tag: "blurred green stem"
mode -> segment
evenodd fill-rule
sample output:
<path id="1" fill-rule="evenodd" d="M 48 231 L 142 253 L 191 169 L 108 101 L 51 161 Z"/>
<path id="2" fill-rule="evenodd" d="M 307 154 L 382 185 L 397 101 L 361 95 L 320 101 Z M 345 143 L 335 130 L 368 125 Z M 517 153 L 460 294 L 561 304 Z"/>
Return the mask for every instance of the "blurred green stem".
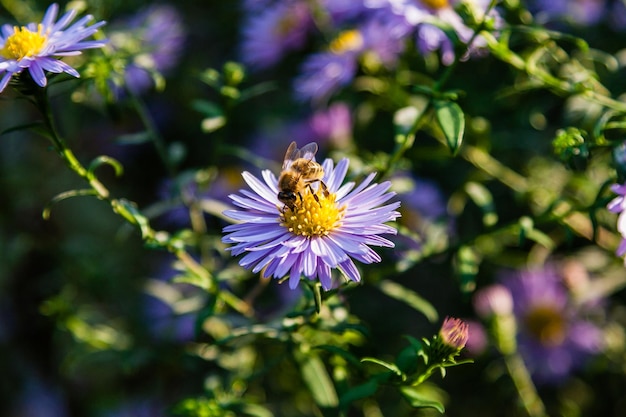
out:
<path id="1" fill-rule="evenodd" d="M 626 103 L 620 101 L 599 93 L 587 87 L 583 84 L 560 79 L 552 75 L 547 71 L 540 68 L 533 59 L 525 59 L 511 50 L 506 42 L 510 37 L 502 35 L 499 41 L 493 34 L 489 33 L 484 36 L 487 42 L 487 45 L 491 53 L 497 58 L 526 74 L 530 77 L 539 81 L 547 88 L 560 95 L 566 96 L 581 95 L 590 101 L 622 113 L 626 113 Z"/>
<path id="2" fill-rule="evenodd" d="M 150 139 L 163 163 L 168 173 L 171 177 L 175 177 L 176 170 L 169 155 L 165 142 L 159 132 L 150 113 L 142 99 L 127 88 L 126 91 L 131 99 L 132 104 L 146 129 Z"/>
<path id="3" fill-rule="evenodd" d="M 456 53 L 454 63 L 449 65 L 433 86 L 432 95 L 423 111 L 417 117 L 409 131 L 404 135 L 396 135 L 396 146 L 384 169 L 380 174 L 380 179 L 389 175 L 393 168 L 400 160 L 406 151 L 412 147 L 417 133 L 425 122 L 425 118 L 433 104 L 433 99 L 437 97 L 443 90 L 443 88 L 458 66 L 465 54 L 469 53 L 471 46 L 476 39 L 486 26 L 486 15 L 495 7 L 498 2 L 497 0 L 491 0 L 490 4 L 484 12 L 483 19 L 477 26 L 468 42 L 464 45 L 464 49 L 463 53 Z"/>
<path id="4" fill-rule="evenodd" d="M 206 282 L 210 283 L 207 290 L 216 296 L 233 309 L 244 315 L 249 316 L 253 313 L 249 305 L 226 290 L 220 289 L 213 276 L 180 245 L 165 232 L 157 232 L 149 226 L 147 218 L 132 208 L 130 204 L 124 200 L 112 198 L 109 190 L 88 170 L 82 165 L 57 131 L 47 93 L 47 88 L 36 89 L 34 97 L 34 104 L 42 115 L 47 132 L 46 137 L 50 139 L 56 151 L 70 169 L 87 182 L 94 191 L 97 197 L 108 202 L 114 211 L 130 223 L 140 228 L 143 240 L 147 243 L 163 247 L 176 256 L 185 266 L 187 270 L 201 278 Z M 75 195 L 83 195 L 79 193 Z"/>
<path id="5" fill-rule="evenodd" d="M 517 352 L 504 356 L 505 364 L 518 392 L 521 402 L 529 417 L 548 417 L 544 404 L 539 396 L 528 371 L 522 359 Z"/>

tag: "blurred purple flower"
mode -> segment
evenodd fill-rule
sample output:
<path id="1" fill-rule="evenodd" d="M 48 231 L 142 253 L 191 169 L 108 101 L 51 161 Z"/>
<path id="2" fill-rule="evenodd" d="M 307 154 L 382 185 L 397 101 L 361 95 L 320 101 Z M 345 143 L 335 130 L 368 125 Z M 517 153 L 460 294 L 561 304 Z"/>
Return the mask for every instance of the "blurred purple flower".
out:
<path id="1" fill-rule="evenodd" d="M 240 171 L 233 168 L 223 168 L 211 183 L 200 186 L 195 175 L 182 175 L 175 179 L 165 179 L 158 190 L 159 203 L 155 204 L 155 213 L 161 221 L 173 226 L 184 227 L 189 227 L 191 223 L 190 214 L 190 204 L 216 204 L 229 202 L 228 195 L 237 190 L 242 184 Z"/>
<path id="2" fill-rule="evenodd" d="M 314 112 L 312 116 L 308 119 L 307 124 L 310 128 L 312 132 L 310 140 L 319 143 L 331 142 L 335 148 L 345 148 L 352 137 L 352 131 L 353 123 L 350 109 L 347 104 L 340 102 L 336 102 L 324 109 L 320 109 Z M 295 136 L 299 138 L 304 136 Z"/>
<path id="3" fill-rule="evenodd" d="M 168 256 L 166 261 L 160 258 L 154 276 L 145 281 L 143 300 L 143 318 L 149 335 L 156 341 L 180 344 L 194 340 L 198 313 L 206 301 L 205 295 L 192 285 L 179 283 L 171 284 L 172 280 L 181 273 L 175 266 L 174 259 Z"/>
<path id="4" fill-rule="evenodd" d="M 591 306 L 577 304 L 572 300 L 562 279 L 555 268 L 550 267 L 534 270 L 522 270 L 507 274 L 503 278 L 502 283 L 510 292 L 513 298 L 513 312 L 518 323 L 518 348 L 536 382 L 548 384 L 557 384 L 563 381 L 575 370 L 580 368 L 595 354 L 599 353 L 603 347 L 603 337 L 601 329 L 585 318 Z"/>
<path id="5" fill-rule="evenodd" d="M 441 52 L 441 60 L 444 65 L 450 65 L 455 59 L 454 44 L 444 31 L 433 23 L 437 21 L 452 28 L 461 42 L 466 44 L 473 38 L 474 30 L 467 26 L 454 8 L 460 2 L 456 0 L 365 0 L 365 4 L 372 9 L 379 9 L 383 14 L 399 16 L 403 21 L 403 26 L 408 25 L 414 31 L 417 46 L 420 52 L 425 55 L 436 51 Z M 475 0 L 470 3 L 477 14 L 484 13 L 489 4 L 489 0 Z M 479 48 L 484 46 L 484 41 L 479 35 L 471 45 L 470 54 L 478 52 Z M 499 14 L 494 10 L 490 10 L 488 17 L 495 19 L 497 25 L 500 20 Z"/>
<path id="6" fill-rule="evenodd" d="M 394 66 L 403 48 L 402 40 L 403 34 L 401 27 L 382 20 L 370 20 L 357 29 L 344 30 L 331 42 L 327 51 L 311 55 L 303 64 L 294 84 L 297 98 L 303 101 L 312 101 L 317 104 L 329 99 L 332 94 L 352 81 L 357 73 L 359 66 L 359 60 L 366 52 L 371 59 L 389 68 Z"/>
<path id="7" fill-rule="evenodd" d="M 142 93 L 155 85 L 155 79 L 166 74 L 176 66 L 182 54 L 186 36 L 184 25 L 180 14 L 173 6 L 160 4 L 150 6 L 131 17 L 113 22 L 110 34 L 111 44 L 118 54 L 126 57 L 127 61 L 124 70 L 124 83 L 126 87 L 136 94 Z"/>
<path id="8" fill-rule="evenodd" d="M 475 293 L 473 303 L 475 309 L 478 315 L 484 319 L 488 319 L 494 316 L 501 316 L 510 315 L 513 311 L 513 297 L 508 289 L 504 286 L 500 284 L 493 284 Z"/>
<path id="9" fill-rule="evenodd" d="M 435 182 L 429 180 L 418 178 L 405 171 L 399 171 L 394 174 L 392 181 L 396 184 L 396 189 L 403 202 L 403 210 L 406 214 L 403 213 L 403 222 L 414 231 L 422 228 L 424 222 L 433 222 L 447 216 L 447 211 L 445 197 Z"/>
<path id="10" fill-rule="evenodd" d="M 194 340 L 197 316 L 196 312 L 192 312 L 183 314 L 175 312 L 169 304 L 162 300 L 151 295 L 147 295 L 144 303 L 143 312 L 150 335 L 156 340 L 177 343 L 183 343 Z"/>
<path id="11" fill-rule="evenodd" d="M 626 4 L 622 1 L 615 1 L 611 6 L 608 12 L 608 22 L 612 29 L 618 31 L 626 31 Z"/>
<path id="12" fill-rule="evenodd" d="M 331 17 L 335 25 L 358 18 L 365 12 L 370 10 L 364 5 L 363 1 L 347 0 L 321 0 L 322 5 Z"/>
<path id="13" fill-rule="evenodd" d="M 607 12 L 607 2 L 604 0 L 534 0 L 529 2 L 529 9 L 540 23 L 564 22 L 576 25 L 587 26 L 599 23 L 604 17 Z"/>
<path id="14" fill-rule="evenodd" d="M 271 6 L 276 1 L 272 0 L 242 0 L 242 7 L 247 13 L 254 12 L 258 12 L 263 10 Z"/>
<path id="15" fill-rule="evenodd" d="M 153 399 L 137 399 L 120 404 L 105 413 L 102 417 L 163 417 L 167 416 L 166 407 L 158 403 L 158 401 Z"/>
<path id="16" fill-rule="evenodd" d="M 273 66 L 288 52 L 296 50 L 305 45 L 309 31 L 314 27 L 308 4 L 303 1 L 292 1 L 279 3 L 248 13 L 243 26 L 242 40 L 240 47 L 240 60 L 253 69 L 263 69 Z"/>
<path id="17" fill-rule="evenodd" d="M 332 52 L 325 52 L 313 54 L 305 61 L 301 68 L 301 73 L 295 81 L 294 84 L 296 95 L 300 100 L 318 102 L 326 100 L 339 89 L 349 84 L 354 77 L 358 69 L 357 56 L 354 50 L 348 52 L 339 54 Z"/>
<path id="18" fill-rule="evenodd" d="M 617 230 L 622 235 L 622 239 L 616 251 L 617 256 L 623 257 L 626 253 L 626 184 L 614 184 L 610 189 L 618 196 L 611 200 L 607 206 L 608 210 L 614 213 L 619 213 L 617 224 Z"/>
<path id="19" fill-rule="evenodd" d="M 333 287 L 331 269 L 338 269 L 351 281 L 359 282 L 361 277 L 353 259 L 366 264 L 381 261 L 380 256 L 368 246 L 393 247 L 393 243 L 379 235 L 384 234 L 396 234 L 396 229 L 384 223 L 395 220 L 398 216 L 399 202 L 382 205 L 396 194 L 387 191 L 391 183 L 371 184 L 375 174 L 371 174 L 358 186 L 351 182 L 342 185 L 348 169 L 348 159 L 341 160 L 335 168 L 332 160 L 328 159 L 322 164 L 324 171 L 323 181 L 328 187 L 328 196 L 309 188 L 303 189 L 299 207 L 294 210 L 287 208 L 278 200 L 278 180 L 268 169 L 262 172 L 262 181 L 247 172 L 242 173 L 251 190 L 243 190 L 230 198 L 241 210 L 228 210 L 224 214 L 239 222 L 224 228 L 224 242 L 233 245 L 229 249 L 234 256 L 244 254 L 239 263 L 242 267 L 251 268 L 254 273 L 262 271 L 264 276 L 279 278 L 288 276 L 290 289 L 296 288 L 302 275 L 311 280 L 318 279 L 326 290 Z"/>
<path id="20" fill-rule="evenodd" d="M 399 260 L 407 260 L 415 256 L 415 252 L 422 252 L 446 244 L 447 240 L 455 234 L 454 227 L 454 218 L 448 215 L 445 196 L 435 182 L 417 177 L 407 171 L 398 171 L 391 177 L 392 189 L 397 192 L 402 204 L 400 211 L 402 215 L 401 224 L 406 228 L 392 239 L 396 244 L 395 254 Z"/>
<path id="21" fill-rule="evenodd" d="M 85 16 L 68 27 L 70 23 L 78 13 L 73 8 L 56 21 L 59 8 L 58 4 L 54 3 L 48 7 L 41 23 L 33 23 L 20 27 L 6 24 L 1 27 L 0 36 L 0 73 L 4 73 L 0 83 L 0 93 L 4 90 L 13 75 L 18 74 L 27 69 L 35 83 L 41 87 L 46 86 L 47 82 L 45 71 L 53 73 L 66 73 L 78 78 L 80 74 L 73 68 L 56 57 L 79 55 L 83 49 L 100 48 L 105 45 L 107 41 L 82 41 L 97 32 L 106 22 L 100 21 L 90 26 L 86 26 L 94 17 L 90 15 Z"/>
<path id="22" fill-rule="evenodd" d="M 486 330 L 480 322 L 472 320 L 466 320 L 468 327 L 468 339 L 465 348 L 466 352 L 471 356 L 476 357 L 481 355 L 487 349 L 488 345 L 488 338 Z"/>
<path id="23" fill-rule="evenodd" d="M 23 417 L 65 417 L 71 415 L 62 394 L 61 387 L 56 387 L 50 384 L 38 375 L 34 373 L 28 376 L 23 387 L 23 390 L 18 397 L 16 404 L 8 416 Z"/>

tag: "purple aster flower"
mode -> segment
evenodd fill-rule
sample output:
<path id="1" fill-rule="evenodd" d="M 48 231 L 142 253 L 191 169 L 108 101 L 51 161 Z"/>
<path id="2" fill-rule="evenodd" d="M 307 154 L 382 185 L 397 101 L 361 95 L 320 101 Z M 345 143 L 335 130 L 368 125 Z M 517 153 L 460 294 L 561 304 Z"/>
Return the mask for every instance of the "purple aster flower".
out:
<path id="1" fill-rule="evenodd" d="M 482 289 L 475 294 L 473 302 L 475 310 L 479 316 L 485 319 L 489 319 L 493 316 L 501 316 L 510 315 L 513 311 L 513 297 L 508 289 L 504 286 L 500 284 L 494 284 Z"/>
<path id="2" fill-rule="evenodd" d="M 617 229 L 621 235 L 622 239 L 616 251 L 617 256 L 623 256 L 626 252 L 626 210 L 625 212 L 626 204 L 626 184 L 614 184 L 610 189 L 615 193 L 619 195 L 612 200 L 611 200 L 607 206 L 608 210 L 614 213 L 619 213 L 617 224 Z"/>
<path id="3" fill-rule="evenodd" d="M 21 73 L 24 69 L 28 69 L 29 73 L 36 84 L 42 87 L 46 86 L 47 80 L 44 71 L 55 73 L 66 73 L 76 77 L 80 77 L 79 73 L 72 67 L 55 57 L 79 55 L 83 49 L 98 48 L 105 46 L 106 41 L 82 41 L 95 33 L 106 22 L 100 21 L 90 26 L 86 26 L 94 17 L 87 15 L 68 27 L 76 15 L 77 11 L 72 9 L 55 22 L 59 8 L 56 3 L 49 6 L 40 24 L 33 23 L 20 27 L 6 24 L 2 26 L 0 33 L 0 71 L 5 73 L 0 82 L 0 93 L 4 90 L 13 75 Z"/>
<path id="4" fill-rule="evenodd" d="M 529 10 L 536 16 L 537 20 L 544 23 L 557 21 L 570 23 L 576 25 L 587 26 L 595 24 L 601 21 L 606 13 L 606 1 L 602 0 L 537 0 L 529 2 Z"/>
<path id="5" fill-rule="evenodd" d="M 234 245 L 229 248 L 233 255 L 244 255 L 239 262 L 241 266 L 252 269 L 254 273 L 262 271 L 264 276 L 279 278 L 289 277 L 289 288 L 296 288 L 302 275 L 311 280 L 319 279 L 324 289 L 328 290 L 333 286 L 331 271 L 336 268 L 351 281 L 359 282 L 361 278 L 353 259 L 366 264 L 381 261 L 380 256 L 368 246 L 394 247 L 392 242 L 379 235 L 384 234 L 396 234 L 396 229 L 384 223 L 395 220 L 398 216 L 399 202 L 382 205 L 396 194 L 388 191 L 390 183 L 372 183 L 375 173 L 370 174 L 357 187 L 352 181 L 342 185 L 348 169 L 349 159 L 343 159 L 335 166 L 332 160 L 326 159 L 322 165 L 324 171 L 322 180 L 327 188 L 327 193 L 322 192 L 317 183 L 303 188 L 293 210 L 281 203 L 277 197 L 279 190 L 277 177 L 269 170 L 262 171 L 262 181 L 248 172 L 243 172 L 243 178 L 251 189 L 229 196 L 240 209 L 228 210 L 224 214 L 240 223 L 225 227 L 223 242 Z"/>
<path id="6" fill-rule="evenodd" d="M 321 0 L 322 5 L 326 11 L 331 17 L 334 24 L 337 24 L 359 18 L 363 13 L 369 11 L 362 1 L 346 0 Z"/>
<path id="7" fill-rule="evenodd" d="M 125 56 L 127 62 L 124 68 L 124 84 L 137 95 L 155 85 L 155 77 L 166 73 L 176 66 L 182 53 L 186 35 L 182 19 L 179 13 L 174 7 L 167 5 L 153 5 L 141 11 L 130 18 L 119 21 L 113 24 L 110 36 L 111 45 L 119 55 Z"/>
<path id="8" fill-rule="evenodd" d="M 454 60 L 455 56 L 453 43 L 443 30 L 433 23 L 437 22 L 451 27 L 458 37 L 460 41 L 466 44 L 474 37 L 474 30 L 467 26 L 454 8 L 459 2 L 458 0 L 366 0 L 365 4 L 371 8 L 380 10 L 381 12 L 401 17 L 404 21 L 404 25 L 412 27 L 414 32 L 417 46 L 421 53 L 426 54 L 440 50 L 442 63 L 449 66 Z M 472 6 L 473 13 L 479 16 L 484 13 L 489 4 L 489 0 L 475 0 L 465 3 Z M 471 46 L 470 53 L 476 53 L 485 41 L 478 35 Z M 496 19 L 496 27 L 500 20 L 499 15 L 495 10 L 490 10 L 488 17 Z"/>
<path id="9" fill-rule="evenodd" d="M 335 148 L 345 149 L 352 137 L 352 117 L 350 109 L 346 103 L 337 102 L 332 104 L 327 108 L 318 110 L 308 119 L 307 125 L 313 133 L 311 137 L 315 142 L 326 141 L 331 142 Z"/>
<path id="10" fill-rule="evenodd" d="M 103 417 L 163 417 L 167 415 L 166 408 L 159 402 L 161 401 L 150 398 L 134 398 L 127 401 L 117 404 L 113 407 L 102 414 Z"/>
<path id="11" fill-rule="evenodd" d="M 258 12 L 263 10 L 271 6 L 274 2 L 274 0 L 242 0 L 242 8 L 247 12 Z"/>
<path id="12" fill-rule="evenodd" d="M 377 20 L 370 20 L 358 29 L 354 29 L 343 31 L 331 42 L 327 51 L 311 55 L 303 64 L 300 75 L 295 81 L 296 96 L 300 99 L 306 101 L 311 100 L 316 103 L 326 100 L 339 89 L 349 84 L 355 76 L 359 67 L 359 58 L 368 52 L 370 59 L 387 67 L 393 67 L 403 49 L 402 39 L 404 34 L 402 27 L 387 21 Z"/>
<path id="13" fill-rule="evenodd" d="M 200 183 L 198 181 L 198 174 L 185 173 L 175 180 L 171 179 L 164 180 L 158 191 L 159 202 L 153 206 L 152 215 L 156 216 L 168 226 L 191 227 L 191 219 L 190 206 L 194 205 L 206 212 L 210 212 L 210 209 L 225 205 L 228 200 L 228 195 L 237 190 L 242 185 L 240 171 L 233 168 L 225 168 L 212 180 Z"/>
<path id="14" fill-rule="evenodd" d="M 309 8 L 305 1 L 279 3 L 269 7 L 260 12 L 250 13 L 243 26 L 242 41 L 240 48 L 240 55 L 242 62 L 256 69 L 265 69 L 277 63 L 287 52 L 299 49 L 304 45 L 313 22 Z"/>
<path id="15" fill-rule="evenodd" d="M 416 177 L 409 172 L 405 171 L 398 171 L 393 176 L 392 181 L 396 190 L 404 202 L 403 206 L 406 216 L 403 214 L 404 223 L 413 230 L 424 229 L 424 223 L 431 223 L 447 217 L 446 199 L 438 185 L 433 181 Z"/>
<path id="16" fill-rule="evenodd" d="M 296 96 L 303 101 L 313 100 L 314 102 L 318 102 L 326 100 L 339 89 L 349 84 L 355 76 L 358 68 L 357 55 L 353 53 L 348 53 L 338 54 L 331 52 L 323 52 L 311 55 L 304 63 L 301 69 L 301 75 L 296 78 L 294 85 Z"/>
<path id="17" fill-rule="evenodd" d="M 439 251 L 441 247 L 447 246 L 449 240 L 455 236 L 455 219 L 448 214 L 446 199 L 442 192 L 436 183 L 426 179 L 418 178 L 406 171 L 398 171 L 391 177 L 392 189 L 398 193 L 398 197 L 402 202 L 402 207 L 400 211 L 402 215 L 401 223 L 404 227 L 398 235 L 393 239 L 397 247 L 394 253 L 401 264 L 402 263 L 433 251 Z"/>
<path id="18" fill-rule="evenodd" d="M 619 1 L 617 1 L 612 4 L 608 13 L 608 22 L 610 26 L 613 30 L 620 31 L 626 31 L 626 3 Z"/>
<path id="19" fill-rule="evenodd" d="M 505 277 L 501 282 L 510 292 L 513 298 L 513 313 L 518 323 L 518 342 L 519 350 L 535 380 L 540 383 L 552 384 L 561 382 L 574 370 L 584 365 L 589 358 L 601 351 L 603 343 L 601 330 L 593 323 L 585 318 L 591 306 L 574 302 L 557 270 L 551 266 L 542 269 L 518 271 Z"/>
<path id="20" fill-rule="evenodd" d="M 487 333 L 484 327 L 480 322 L 472 320 L 467 320 L 468 328 L 468 339 L 465 348 L 466 352 L 471 356 L 475 357 L 479 356 L 485 352 L 488 346 L 488 338 Z"/>
<path id="21" fill-rule="evenodd" d="M 26 368 L 27 373 L 24 377 L 24 383 L 22 387 L 22 391 L 17 396 L 13 409 L 9 411 L 8 415 L 13 416 L 63 417 L 68 416 L 69 412 L 66 399 L 63 395 L 63 391 L 60 386 L 53 385 L 41 375 L 37 372 Z"/>

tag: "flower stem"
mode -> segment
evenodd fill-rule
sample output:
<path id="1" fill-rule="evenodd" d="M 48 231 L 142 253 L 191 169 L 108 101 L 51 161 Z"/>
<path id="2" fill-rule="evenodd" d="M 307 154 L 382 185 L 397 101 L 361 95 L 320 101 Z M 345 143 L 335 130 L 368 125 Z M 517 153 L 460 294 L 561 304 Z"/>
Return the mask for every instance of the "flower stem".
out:
<path id="1" fill-rule="evenodd" d="M 518 392 L 521 402 L 529 417 L 548 417 L 545 407 L 537 392 L 536 388 L 522 359 L 518 353 L 513 353 L 504 356 L 505 364 L 510 375 Z"/>
<path id="2" fill-rule="evenodd" d="M 149 111 L 146 106 L 139 96 L 128 89 L 126 89 L 127 94 L 131 97 L 131 101 L 142 123 L 145 127 L 149 137 L 155 149 L 167 170 L 169 175 L 173 177 L 175 176 L 176 170 L 169 155 L 166 144 L 163 138 L 160 134 Z"/>
<path id="3" fill-rule="evenodd" d="M 192 257 L 182 246 L 169 238 L 169 234 L 152 230 L 147 218 L 134 208 L 132 203 L 122 199 L 112 198 L 109 190 L 87 169 L 82 165 L 57 131 L 48 98 L 45 88 L 34 95 L 34 104 L 42 115 L 47 132 L 46 136 L 52 143 L 55 150 L 63 160 L 67 167 L 88 183 L 99 199 L 107 201 L 115 213 L 119 215 L 131 224 L 140 228 L 143 240 L 148 243 L 157 245 L 165 248 L 179 259 L 191 273 L 201 278 L 207 285 L 206 289 L 217 296 L 226 304 L 243 315 L 249 316 L 253 314 L 250 305 L 229 292 L 219 288 L 212 274 Z M 78 193 L 75 195 L 89 195 L 84 193 Z"/>

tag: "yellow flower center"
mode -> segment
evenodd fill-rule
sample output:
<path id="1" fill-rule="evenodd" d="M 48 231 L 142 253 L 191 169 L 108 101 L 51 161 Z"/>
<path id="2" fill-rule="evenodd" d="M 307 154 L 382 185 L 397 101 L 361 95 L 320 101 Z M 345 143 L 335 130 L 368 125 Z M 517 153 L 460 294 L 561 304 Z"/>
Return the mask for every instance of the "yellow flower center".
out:
<path id="1" fill-rule="evenodd" d="M 449 5 L 448 0 L 421 0 L 426 6 L 431 8 L 434 9 L 441 9 L 445 8 L 450 6 Z"/>
<path id="2" fill-rule="evenodd" d="M 276 34 L 281 36 L 285 36 L 289 34 L 296 26 L 299 22 L 298 17 L 287 12 L 284 17 L 280 19 L 278 23 L 274 29 Z"/>
<path id="3" fill-rule="evenodd" d="M 42 26 L 39 24 L 38 32 L 33 32 L 25 27 L 14 27 L 14 33 L 7 38 L 3 48 L 0 51 L 1 56 L 7 59 L 13 59 L 18 61 L 26 57 L 30 57 L 38 54 L 45 46 L 48 38 L 42 34 Z"/>
<path id="4" fill-rule="evenodd" d="M 334 229 L 340 226 L 345 210 L 344 206 L 338 207 L 335 201 L 336 195 L 331 193 L 327 196 L 317 190 L 314 194 L 308 187 L 301 193 L 302 197 L 302 202 L 299 198 L 293 211 L 286 207 L 282 209 L 280 217 L 281 225 L 287 228 L 293 234 L 307 237 L 328 235 Z"/>
<path id="5" fill-rule="evenodd" d="M 362 47 L 364 42 L 361 33 L 357 30 L 347 30 L 340 33 L 335 39 L 330 42 L 329 48 L 331 52 L 338 54 L 344 52 L 357 50 Z"/>
<path id="6" fill-rule="evenodd" d="M 553 308 L 546 306 L 538 306 L 531 310 L 525 317 L 525 324 L 530 333 L 541 343 L 548 346 L 555 346 L 560 344 L 564 341 L 566 332 L 564 319 L 562 315 Z"/>

